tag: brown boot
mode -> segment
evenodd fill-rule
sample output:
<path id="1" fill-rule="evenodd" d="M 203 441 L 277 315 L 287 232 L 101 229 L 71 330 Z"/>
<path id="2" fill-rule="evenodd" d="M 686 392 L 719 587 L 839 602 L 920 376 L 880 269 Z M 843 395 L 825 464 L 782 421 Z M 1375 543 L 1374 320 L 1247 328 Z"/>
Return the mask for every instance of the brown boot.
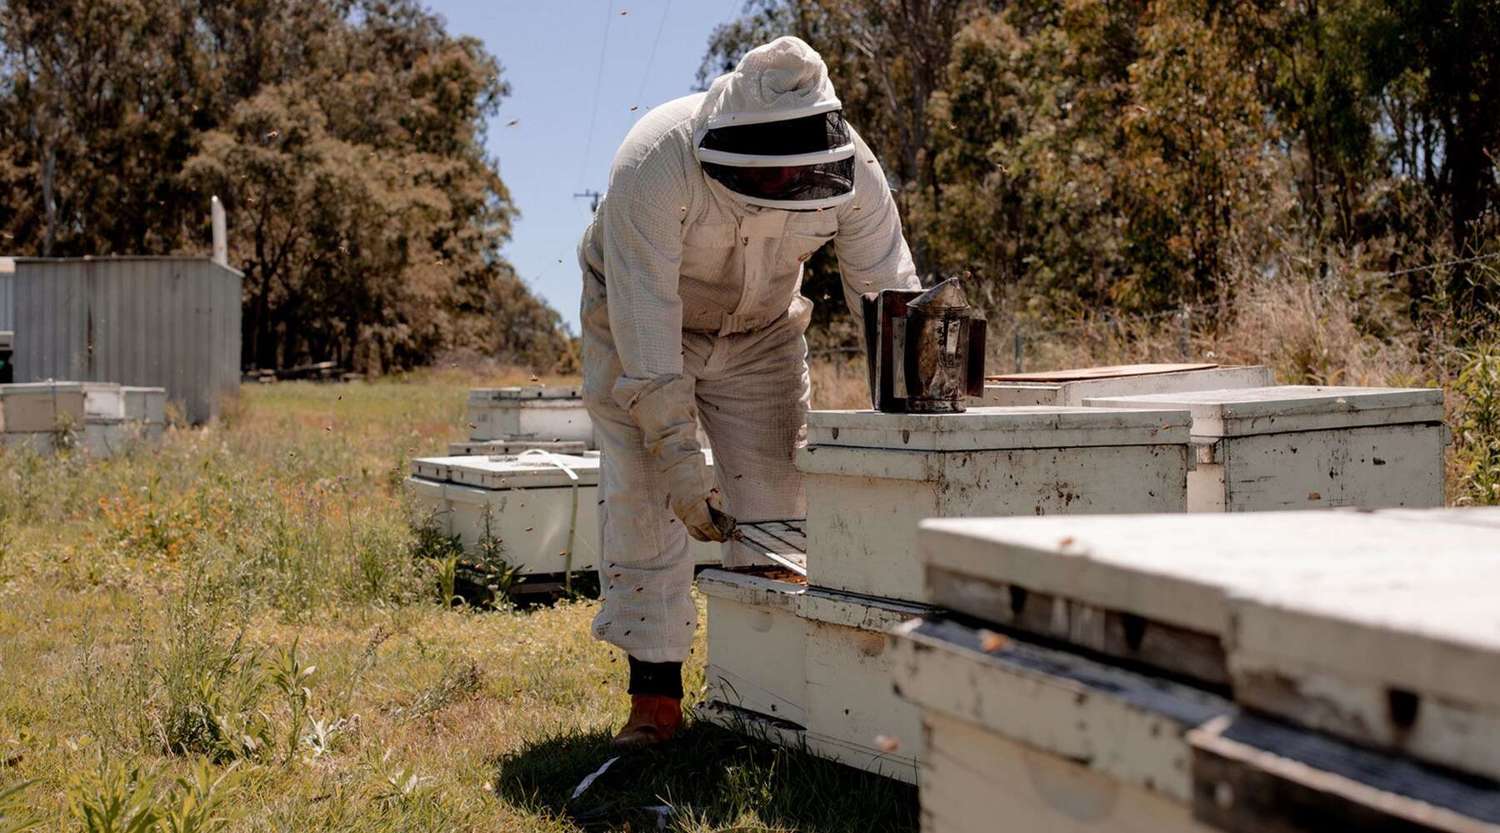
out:
<path id="1" fill-rule="evenodd" d="M 632 695 L 632 708 L 626 724 L 613 739 L 612 746 L 618 749 L 637 748 L 658 745 L 670 739 L 682 724 L 681 699 L 658 695 Z"/>

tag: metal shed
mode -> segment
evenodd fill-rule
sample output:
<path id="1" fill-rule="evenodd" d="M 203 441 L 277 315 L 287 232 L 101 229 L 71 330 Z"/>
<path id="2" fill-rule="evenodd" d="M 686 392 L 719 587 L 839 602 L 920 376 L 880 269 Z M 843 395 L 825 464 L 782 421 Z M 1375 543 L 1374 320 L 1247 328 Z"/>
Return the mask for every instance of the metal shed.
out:
<path id="1" fill-rule="evenodd" d="M 163 387 L 192 423 L 202 423 L 218 415 L 221 398 L 238 391 L 241 347 L 241 273 L 202 257 L 122 257 L 70 259 L 17 259 L 14 278 L 15 378 L 19 382 L 48 380 L 105 381 L 126 385 Z"/>
<path id="2" fill-rule="evenodd" d="M 0 331 L 14 331 L 14 304 L 13 295 L 15 276 L 15 259 L 8 257 L 0 257 Z"/>

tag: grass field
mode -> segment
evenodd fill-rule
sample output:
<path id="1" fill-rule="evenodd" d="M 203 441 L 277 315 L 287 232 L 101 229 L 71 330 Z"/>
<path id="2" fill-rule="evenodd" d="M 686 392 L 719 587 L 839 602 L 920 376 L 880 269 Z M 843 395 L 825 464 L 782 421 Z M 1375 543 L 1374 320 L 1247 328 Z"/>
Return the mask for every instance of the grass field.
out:
<path id="1" fill-rule="evenodd" d="M 519 380 L 427 372 L 414 378 L 344 385 L 285 384 L 248 387 L 224 421 L 204 429 L 171 430 L 163 443 L 114 458 L 0 456 L 0 833 L 24 829 L 106 831 L 553 831 L 591 829 L 672 830 L 910 830 L 916 825 L 912 790 L 696 724 L 668 751 L 627 756 L 575 801 L 568 798 L 575 785 L 608 758 L 607 733 L 624 718 L 624 663 L 617 653 L 586 635 L 594 603 L 577 600 L 531 611 L 479 611 L 440 605 L 436 568 L 421 556 L 397 487 L 411 455 L 435 452 L 462 435 L 466 388 Z M 859 389 L 857 373 L 824 372 L 824 404 Z M 702 642 L 688 668 L 690 688 L 702 690 Z"/>

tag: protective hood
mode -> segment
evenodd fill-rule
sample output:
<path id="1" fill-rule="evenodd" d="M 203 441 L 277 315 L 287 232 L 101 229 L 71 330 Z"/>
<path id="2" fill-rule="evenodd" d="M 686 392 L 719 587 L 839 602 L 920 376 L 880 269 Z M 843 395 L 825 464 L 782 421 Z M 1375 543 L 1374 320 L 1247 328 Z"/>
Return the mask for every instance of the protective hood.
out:
<path id="1" fill-rule="evenodd" d="M 694 149 L 704 172 L 749 204 L 789 210 L 810 210 L 834 207 L 852 198 L 855 148 L 823 60 L 808 44 L 794 37 L 783 37 L 748 52 L 734 71 L 717 78 L 711 85 L 694 120 Z"/>

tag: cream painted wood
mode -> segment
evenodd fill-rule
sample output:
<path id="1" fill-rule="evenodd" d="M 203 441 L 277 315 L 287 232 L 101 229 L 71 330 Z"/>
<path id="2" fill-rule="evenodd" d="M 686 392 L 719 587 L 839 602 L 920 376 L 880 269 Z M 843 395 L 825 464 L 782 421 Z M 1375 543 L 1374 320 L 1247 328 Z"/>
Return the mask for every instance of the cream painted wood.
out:
<path id="1" fill-rule="evenodd" d="M 1468 771 L 1500 779 L 1500 619 L 1500 527 L 1441 523 L 1419 525 L 1469 533 L 1484 550 L 1484 567 L 1446 556 L 1411 574 L 1330 575 L 1300 582 L 1243 589 L 1231 600 L 1230 667 L 1242 702 L 1312 727 Z"/>
<path id="2" fill-rule="evenodd" d="M 64 425 L 79 425 L 88 420 L 120 420 L 126 418 L 125 399 L 120 385 L 102 382 L 59 381 L 20 383 L 0 385 L 0 428 L 7 432 L 50 431 Z"/>
<path id="3" fill-rule="evenodd" d="M 892 659 L 885 634 L 892 627 L 927 612 L 928 608 L 885 600 L 863 599 L 813 588 L 800 595 L 798 610 L 806 622 L 807 731 L 811 736 L 833 741 L 826 756 L 857 768 L 881 772 L 908 782 L 915 780 L 917 755 L 921 742 L 921 725 L 917 707 L 897 695 L 892 685 Z"/>
<path id="4" fill-rule="evenodd" d="M 157 387 L 126 386 L 121 388 L 127 421 L 133 424 L 138 435 L 149 441 L 158 441 L 164 433 L 166 421 L 166 392 L 164 388 Z"/>
<path id="5" fill-rule="evenodd" d="M 915 558 L 917 525 L 924 518 L 1001 515 L 1034 515 L 1181 512 L 1185 509 L 1188 448 L 1177 434 L 1177 444 L 950 452 L 932 452 L 811 446 L 799 454 L 798 464 L 807 477 L 809 582 L 816 586 L 887 598 L 926 602 L 920 562 Z"/>
<path id="6" fill-rule="evenodd" d="M 1444 502 L 1444 431 L 1439 424 L 1408 424 L 1346 429 L 1256 435 L 1222 441 L 1222 489 L 1218 495 L 1193 496 L 1193 485 L 1212 489 L 1214 484 L 1189 480 L 1189 503 L 1193 505 L 1222 503 L 1222 511 L 1263 511 L 1347 507 L 1376 508 L 1399 507 L 1441 507 Z"/>
<path id="7" fill-rule="evenodd" d="M 1112 412 L 1082 407 L 972 408 L 960 414 L 893 414 L 864 410 L 811 411 L 808 416 L 808 448 L 835 447 L 919 451 L 960 451 L 1176 444 L 1187 441 L 1191 418 L 1184 408 L 1159 408 L 1147 407 Z"/>
<path id="8" fill-rule="evenodd" d="M 802 585 L 755 576 L 708 569 L 699 575 L 698 588 L 707 598 L 708 631 L 707 684 L 706 702 L 730 706 L 742 711 L 770 716 L 803 727 L 807 725 L 806 624 L 797 611 L 797 600 L 804 589 Z"/>
<path id="9" fill-rule="evenodd" d="M 992 381 L 985 383 L 982 404 L 989 406 L 1082 406 L 1086 398 L 1175 393 L 1190 391 L 1273 386 L 1274 380 L 1269 368 L 1262 366 L 1211 367 L 1163 372 L 1155 372 L 1152 365 L 1141 365 L 1130 369 L 1124 375 L 1056 382 Z"/>
<path id="10" fill-rule="evenodd" d="M 1123 783 L 1081 763 L 1025 745 L 938 712 L 929 712 L 924 719 L 926 745 L 919 783 L 922 833 L 1206 833 L 1209 829 L 1194 822 L 1189 807 L 1132 785 Z"/>
<path id="11" fill-rule="evenodd" d="M 1272 387 L 1085 399 L 1087 405 L 1101 407 L 1181 407 L 1193 414 L 1193 441 L 1199 447 L 1198 470 L 1189 476 L 1189 511 L 1261 511 L 1347 507 L 1438 507 L 1444 500 L 1444 449 L 1447 439 L 1440 390 L 1299 386 Z"/>
<path id="12" fill-rule="evenodd" d="M 467 551 L 475 552 L 487 534 L 505 545 L 505 561 L 524 575 L 561 573 L 567 565 L 568 539 L 572 530 L 572 570 L 591 570 L 599 567 L 598 478 L 600 458 L 596 455 L 529 454 L 516 457 L 481 457 L 465 456 L 418 458 L 412 461 L 412 475 L 404 482 L 419 511 L 446 534 L 459 536 Z M 720 564 L 722 545 L 690 540 L 689 548 L 696 564 Z M 574 489 L 578 492 L 576 522 L 573 515 Z"/>
<path id="13" fill-rule="evenodd" d="M 891 686 L 891 668 L 884 632 L 893 625 L 926 612 L 928 608 L 883 600 L 858 598 L 750 575 L 709 570 L 700 575 L 699 588 L 708 598 L 708 696 L 702 714 L 728 728 L 773 726 L 772 739 L 806 747 L 816 755 L 913 783 L 916 776 L 916 753 L 920 745 L 920 724 L 916 707 L 896 696 Z"/>
<path id="14" fill-rule="evenodd" d="M 1440 389 L 1345 387 L 1292 385 L 1222 390 L 1205 390 L 1168 394 L 1088 398 L 1084 403 L 1093 407 L 1188 409 L 1192 414 L 1194 438 L 1214 438 L 1416 423 L 1440 423 L 1443 419 L 1443 394 Z"/>
<path id="15" fill-rule="evenodd" d="M 1227 651 L 1227 670 L 1240 701 L 1295 722 L 1468 771 L 1500 777 L 1500 608 L 1500 527 L 1489 512 L 1468 523 L 1454 512 L 1280 513 L 1133 518 L 941 520 L 924 523 L 919 542 L 936 604 L 1006 624 L 1018 624 L 1006 602 L 1014 590 L 1056 595 L 1053 621 L 1039 632 L 1092 648 L 1090 622 L 1115 613 L 1139 617 L 1147 634 L 1161 624 L 1217 638 Z"/>
<path id="16" fill-rule="evenodd" d="M 0 443 L 12 449 L 25 449 L 40 455 L 50 454 L 58 449 L 60 443 L 68 442 L 93 457 L 105 458 L 119 452 L 144 435 L 136 427 L 118 419 L 110 420 L 92 419 L 66 432 L 48 431 L 0 433 Z"/>
<path id="17" fill-rule="evenodd" d="M 1185 734 L 1191 729 L 1232 709 L 1230 702 L 1203 692 L 1066 653 L 991 634 L 986 637 L 997 642 L 985 652 L 982 632 L 952 622 L 913 620 L 892 631 L 893 678 L 901 695 L 922 707 L 926 716 L 936 713 L 971 724 L 974 728 L 1083 765 L 1117 783 L 1149 792 L 1186 805 L 1192 799 L 1191 752 Z"/>
<path id="18" fill-rule="evenodd" d="M 1414 576 L 1442 567 L 1486 575 L 1500 564 L 1500 531 L 1453 523 L 1420 523 L 1379 512 L 1338 511 L 1138 517 L 958 518 L 925 520 L 918 534 L 919 558 L 927 569 L 1001 586 L 1015 586 L 1222 637 L 1228 623 L 1228 595 L 1265 587 L 1282 587 L 1330 577 Z M 935 598 L 932 603 L 963 611 L 946 598 Z"/>
<path id="19" fill-rule="evenodd" d="M 592 423 L 577 388 L 545 388 L 535 386 L 491 389 L 472 389 L 468 401 L 468 419 L 471 440 L 535 440 L 556 442 L 573 441 L 594 445 Z"/>
<path id="20" fill-rule="evenodd" d="M 580 441 L 569 441 L 557 442 L 538 440 L 485 440 L 449 443 L 448 456 L 498 456 L 515 455 L 524 451 L 536 449 L 571 455 L 582 455 L 587 449 L 587 443 Z"/>

